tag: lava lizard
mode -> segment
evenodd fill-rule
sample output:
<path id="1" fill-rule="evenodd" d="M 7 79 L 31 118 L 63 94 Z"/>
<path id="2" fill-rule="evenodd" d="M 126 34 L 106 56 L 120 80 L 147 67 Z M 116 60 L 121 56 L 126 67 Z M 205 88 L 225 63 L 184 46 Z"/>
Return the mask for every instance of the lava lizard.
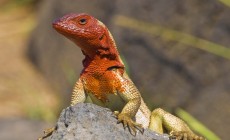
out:
<path id="1" fill-rule="evenodd" d="M 110 108 L 115 114 L 119 122 L 123 122 L 124 126 L 129 128 L 131 133 L 136 134 L 137 129 L 148 128 L 161 134 L 165 132 L 169 133 L 170 136 L 179 140 L 203 140 L 204 138 L 193 133 L 184 121 L 160 108 L 155 109 L 151 112 L 144 102 L 139 91 L 126 73 L 124 64 L 121 59 L 114 40 L 108 29 L 102 22 L 90 15 L 83 13 L 79 14 L 68 14 L 58 19 L 53 22 L 53 28 L 58 32 L 74 42 L 82 51 L 85 57 L 83 61 L 83 68 L 79 79 L 76 83 L 72 93 L 71 106 L 76 105 L 74 104 L 85 102 L 87 98 L 90 98 L 93 103 L 105 107 Z M 41 139 L 51 135 L 55 128 L 50 128 Z"/>

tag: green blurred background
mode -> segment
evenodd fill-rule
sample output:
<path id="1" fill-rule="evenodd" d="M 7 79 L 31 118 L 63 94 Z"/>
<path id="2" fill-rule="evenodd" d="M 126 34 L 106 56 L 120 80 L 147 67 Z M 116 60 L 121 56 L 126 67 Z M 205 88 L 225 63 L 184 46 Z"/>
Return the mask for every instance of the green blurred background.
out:
<path id="1" fill-rule="evenodd" d="M 88 13 L 96 17 L 106 24 L 114 36 L 119 50 L 126 64 L 127 70 L 151 109 L 161 107 L 186 120 L 190 126 L 209 139 L 228 139 L 230 109 L 230 41 L 230 0 L 141 0 L 116 0 L 112 1 L 102 0 L 89 1 L 73 0 L 0 0 L 0 105 L 0 139 L 8 140 L 17 139 L 35 139 L 42 134 L 43 129 L 54 125 L 61 110 L 69 105 L 72 88 L 82 68 L 81 62 L 83 58 L 80 50 L 72 43 L 54 31 L 51 26 L 53 20 L 66 14 L 83 12 Z"/>

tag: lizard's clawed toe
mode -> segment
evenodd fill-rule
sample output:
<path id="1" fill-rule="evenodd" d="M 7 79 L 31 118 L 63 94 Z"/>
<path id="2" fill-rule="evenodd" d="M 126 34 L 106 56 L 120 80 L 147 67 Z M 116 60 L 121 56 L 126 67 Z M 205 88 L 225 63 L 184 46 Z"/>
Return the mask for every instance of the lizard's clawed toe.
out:
<path id="1" fill-rule="evenodd" d="M 135 136 L 137 132 L 136 128 L 137 129 L 138 129 L 142 134 L 144 130 L 142 126 L 142 125 L 135 122 L 126 114 L 119 113 L 121 114 L 117 114 L 118 123 L 123 123 L 124 128 L 128 127 L 129 130 L 131 134 Z"/>

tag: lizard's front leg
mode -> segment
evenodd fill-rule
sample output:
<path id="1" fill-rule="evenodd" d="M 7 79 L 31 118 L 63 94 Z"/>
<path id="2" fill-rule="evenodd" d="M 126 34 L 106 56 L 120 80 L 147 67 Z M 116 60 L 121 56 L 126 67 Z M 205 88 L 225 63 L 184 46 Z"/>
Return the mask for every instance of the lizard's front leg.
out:
<path id="1" fill-rule="evenodd" d="M 152 115 L 151 113 L 151 118 L 149 128 L 150 129 L 159 133 L 163 133 L 163 130 L 166 129 L 166 130 L 170 135 L 170 137 L 174 137 L 178 140 L 204 140 L 204 138 L 196 135 L 192 132 L 185 122 L 177 117 L 167 112 L 160 108 L 153 110 Z"/>
<path id="2" fill-rule="evenodd" d="M 86 94 L 85 93 L 83 84 L 81 78 L 79 78 L 79 79 L 76 83 L 72 93 L 71 103 L 71 107 L 72 106 L 78 103 L 82 103 L 85 102 L 86 98 Z"/>
<path id="3" fill-rule="evenodd" d="M 121 98 L 126 102 L 127 102 L 125 106 L 123 108 L 121 112 L 122 113 L 115 112 L 115 115 L 117 115 L 118 121 L 123 123 L 124 127 L 128 127 L 129 128 L 131 133 L 133 131 L 135 135 L 136 133 L 136 129 L 138 129 L 142 128 L 142 125 L 135 122 L 133 119 L 135 116 L 137 112 L 140 107 L 141 103 L 141 96 L 139 92 L 132 82 L 130 80 L 126 79 L 121 79 L 119 78 L 121 82 L 121 86 L 122 85 L 120 89 L 118 89 L 118 93 Z"/>
<path id="4" fill-rule="evenodd" d="M 72 106 L 78 103 L 84 102 L 86 100 L 86 96 L 84 90 L 83 84 L 80 78 L 76 83 L 74 88 L 73 91 L 71 101 L 71 106 Z M 49 128 L 45 130 L 44 131 L 44 135 L 42 137 L 38 138 L 38 140 L 42 140 L 52 135 L 52 134 L 57 128 L 57 126 L 54 127 L 50 128 Z"/>

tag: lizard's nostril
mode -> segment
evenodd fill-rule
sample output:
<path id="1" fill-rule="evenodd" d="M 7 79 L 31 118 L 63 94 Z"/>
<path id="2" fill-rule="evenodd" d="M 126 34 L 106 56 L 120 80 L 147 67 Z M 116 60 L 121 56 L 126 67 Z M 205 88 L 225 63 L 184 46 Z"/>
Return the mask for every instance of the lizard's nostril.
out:
<path id="1" fill-rule="evenodd" d="M 52 23 L 53 27 L 54 26 L 58 25 L 61 21 L 60 19 L 55 19 Z"/>

